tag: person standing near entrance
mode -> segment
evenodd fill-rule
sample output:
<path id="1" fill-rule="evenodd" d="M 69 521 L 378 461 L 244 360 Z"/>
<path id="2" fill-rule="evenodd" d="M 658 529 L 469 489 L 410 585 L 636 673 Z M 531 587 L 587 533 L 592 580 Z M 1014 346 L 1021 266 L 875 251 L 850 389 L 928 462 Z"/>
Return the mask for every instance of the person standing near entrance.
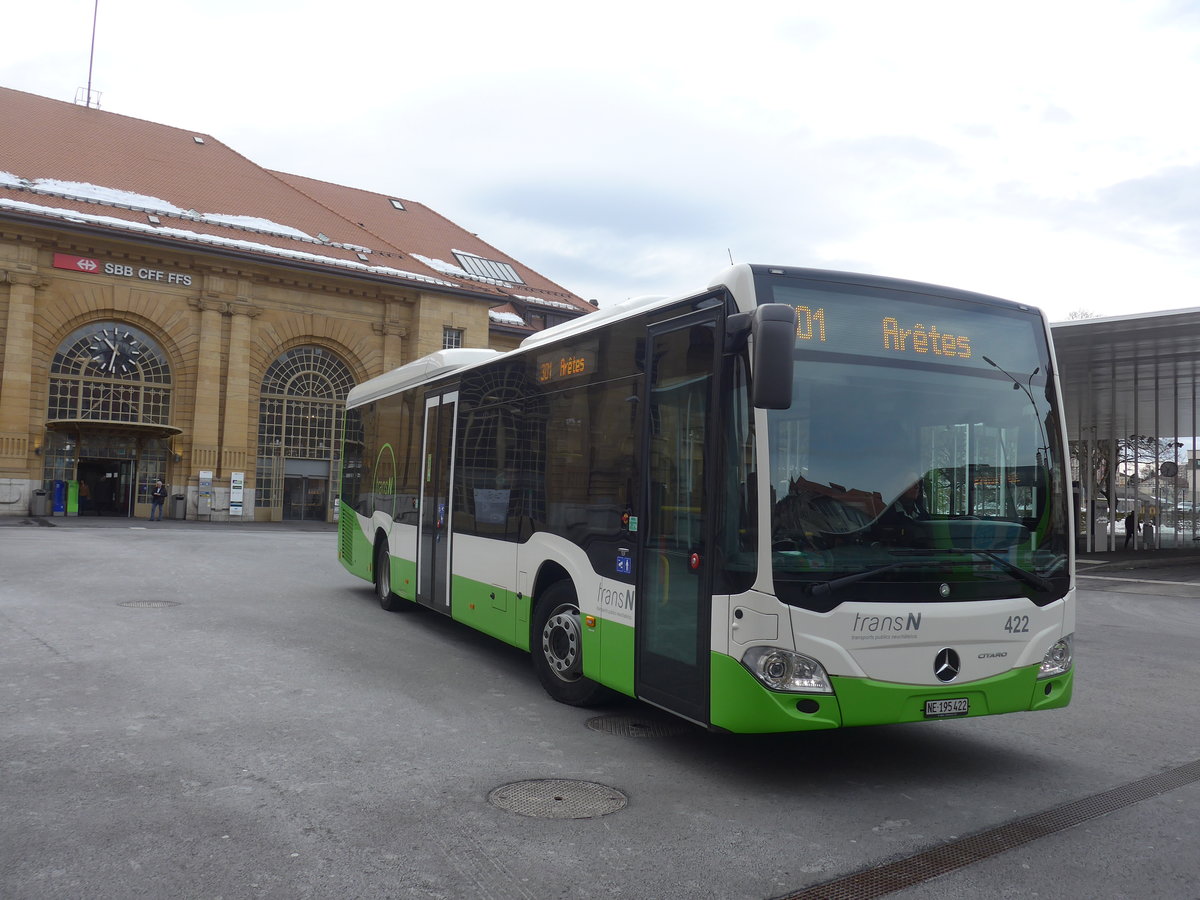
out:
<path id="1" fill-rule="evenodd" d="M 152 507 L 149 521 L 162 520 L 163 507 L 167 493 L 164 485 L 161 479 L 156 479 L 154 487 L 151 496 Z"/>
<path id="2" fill-rule="evenodd" d="M 1128 549 L 1130 543 L 1135 537 L 1137 526 L 1136 510 L 1131 510 L 1124 521 L 1126 535 L 1125 542 L 1125 549 Z"/>

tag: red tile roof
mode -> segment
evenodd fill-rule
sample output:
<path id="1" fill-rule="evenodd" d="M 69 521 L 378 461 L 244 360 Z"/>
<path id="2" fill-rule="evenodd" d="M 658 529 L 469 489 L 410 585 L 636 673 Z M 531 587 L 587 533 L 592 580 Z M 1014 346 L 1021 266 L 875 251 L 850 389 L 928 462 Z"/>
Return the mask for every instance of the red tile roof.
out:
<path id="1" fill-rule="evenodd" d="M 0 87 L 0 217 L 42 218 L 113 231 L 124 237 L 150 236 L 159 241 L 214 245 L 224 252 L 417 284 L 433 282 L 501 303 L 511 296 L 531 298 L 568 310 L 592 311 L 590 304 L 416 201 L 264 169 L 211 136 Z M 525 283 L 490 282 L 459 269 L 455 249 L 509 265 Z M 404 210 L 396 209 L 391 200 L 401 200 Z M 215 217 L 238 217 L 232 223 Z"/>

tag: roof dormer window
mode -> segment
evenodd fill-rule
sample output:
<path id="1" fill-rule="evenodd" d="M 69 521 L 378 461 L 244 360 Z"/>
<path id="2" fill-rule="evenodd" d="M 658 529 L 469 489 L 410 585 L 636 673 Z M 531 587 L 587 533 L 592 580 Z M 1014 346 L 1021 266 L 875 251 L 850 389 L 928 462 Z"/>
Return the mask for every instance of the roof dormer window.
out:
<path id="1" fill-rule="evenodd" d="M 523 280 L 513 267 L 507 263 L 491 260 L 471 253 L 455 250 L 453 252 L 460 266 L 467 272 L 472 275 L 480 278 L 516 284 L 524 284 Z"/>

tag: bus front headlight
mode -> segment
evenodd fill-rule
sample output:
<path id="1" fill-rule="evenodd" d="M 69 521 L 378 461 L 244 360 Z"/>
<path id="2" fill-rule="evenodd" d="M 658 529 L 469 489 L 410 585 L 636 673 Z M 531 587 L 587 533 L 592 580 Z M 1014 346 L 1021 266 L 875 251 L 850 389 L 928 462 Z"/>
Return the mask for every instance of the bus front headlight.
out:
<path id="1" fill-rule="evenodd" d="M 832 693 L 833 689 L 821 664 L 810 657 L 788 650 L 770 647 L 753 647 L 743 656 L 742 663 L 765 687 L 775 691 L 803 693 Z"/>
<path id="2" fill-rule="evenodd" d="M 1038 679 L 1044 679 L 1064 674 L 1071 669 L 1073 662 L 1073 635 L 1067 635 L 1057 641 L 1046 653 L 1039 670 Z"/>

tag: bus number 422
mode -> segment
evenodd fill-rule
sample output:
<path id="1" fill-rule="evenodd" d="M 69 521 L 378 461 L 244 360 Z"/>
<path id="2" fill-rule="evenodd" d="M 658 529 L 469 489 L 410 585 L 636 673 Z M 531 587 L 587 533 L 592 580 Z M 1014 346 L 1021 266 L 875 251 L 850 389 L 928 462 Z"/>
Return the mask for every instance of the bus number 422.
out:
<path id="1" fill-rule="evenodd" d="M 1028 633 L 1030 621 L 1029 616 L 1025 615 L 1008 616 L 1004 631 L 1011 633 Z"/>

